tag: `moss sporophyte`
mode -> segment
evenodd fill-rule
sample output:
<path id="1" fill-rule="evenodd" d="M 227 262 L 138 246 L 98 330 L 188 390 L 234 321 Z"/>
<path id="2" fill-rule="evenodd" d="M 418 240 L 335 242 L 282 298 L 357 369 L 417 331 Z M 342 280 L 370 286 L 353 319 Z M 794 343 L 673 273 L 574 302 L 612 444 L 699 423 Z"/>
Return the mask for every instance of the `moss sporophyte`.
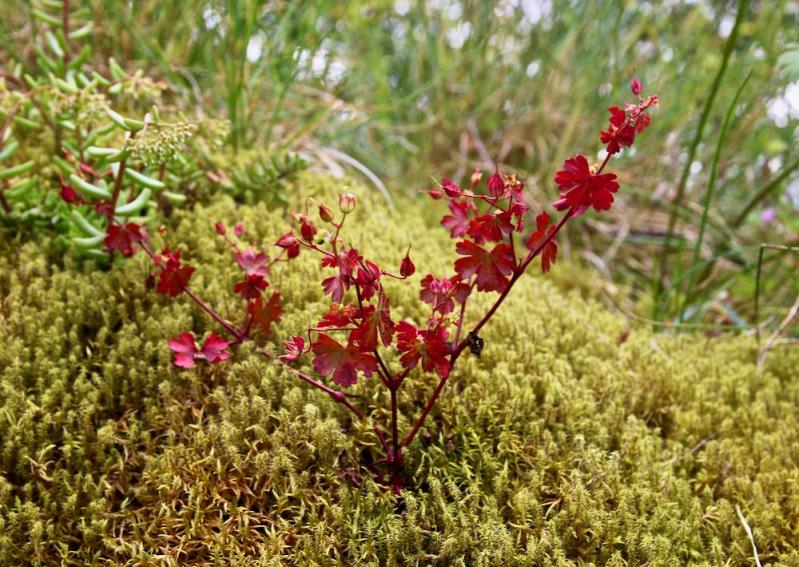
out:
<path id="1" fill-rule="evenodd" d="M 616 174 L 605 172 L 610 157 L 631 146 L 650 123 L 649 109 L 658 105 L 658 96 L 643 98 L 641 81 L 633 77 L 630 87 L 638 102 L 610 108 L 609 127 L 599 135 L 606 154 L 601 164 L 591 165 L 583 154 L 566 159 L 554 179 L 561 192 L 553 207 L 564 212 L 556 224 L 545 210 L 535 216 L 535 228 L 527 229 L 529 206 L 524 202 L 524 184 L 515 174 L 503 174 L 497 166 L 483 186 L 483 173 L 476 171 L 466 189 L 445 178 L 427 194 L 435 200 L 446 199 L 449 211 L 440 221 L 456 241 L 452 275 L 422 277 L 419 298 L 430 307 L 426 321 L 393 320 L 386 280 L 405 281 L 416 272 L 409 245 L 396 272 L 375 264 L 344 238 L 344 227 L 357 205 L 354 194 L 342 194 L 339 199 L 339 216 L 324 204 L 318 205 L 319 224 L 308 211 L 292 213 L 293 228 L 274 242 L 279 252 L 271 257 L 246 242 L 246 230 L 241 222 L 230 230 L 218 221 L 214 230 L 230 248 L 234 260 L 243 273 L 232 289 L 244 300 L 240 324 L 232 323 L 188 287 L 195 269 L 182 263 L 180 252 L 166 246 L 156 254 L 142 225 L 119 219 L 111 209 L 104 242 L 108 250 L 129 258 L 140 247 L 152 260 L 158 274 L 148 282 L 156 292 L 173 298 L 185 294 L 213 319 L 227 338 L 211 332 L 201 344 L 190 331 L 168 340 L 177 366 L 189 369 L 199 362 L 213 364 L 228 360 L 235 345 L 267 336 L 283 316 L 280 292 L 270 290 L 270 270 L 305 253 L 318 255 L 325 275 L 320 283 L 331 304 L 316 324 L 285 340 L 283 353 L 278 355 L 262 347 L 258 352 L 345 407 L 358 420 L 369 420 L 384 454 L 376 464 L 383 479 L 397 492 L 403 485 L 403 451 L 415 440 L 465 350 L 479 357 L 485 345 L 480 333 L 504 302 L 513 287 L 537 257 L 546 274 L 557 260 L 557 235 L 567 222 L 592 208 L 599 212 L 610 209 L 619 186 Z M 407 432 L 399 432 L 398 396 L 409 375 L 416 370 L 437 376 L 437 382 Z M 344 391 L 362 378 L 375 375 L 389 394 L 390 412 L 387 424 L 377 423 L 378 407 L 359 407 L 360 400 Z M 466 325 L 469 302 L 478 293 L 497 294 L 489 308 L 470 326 Z M 77 206 L 90 204 L 67 187 L 61 192 L 64 200 Z M 307 356 L 311 358 L 312 373 L 297 365 Z"/>

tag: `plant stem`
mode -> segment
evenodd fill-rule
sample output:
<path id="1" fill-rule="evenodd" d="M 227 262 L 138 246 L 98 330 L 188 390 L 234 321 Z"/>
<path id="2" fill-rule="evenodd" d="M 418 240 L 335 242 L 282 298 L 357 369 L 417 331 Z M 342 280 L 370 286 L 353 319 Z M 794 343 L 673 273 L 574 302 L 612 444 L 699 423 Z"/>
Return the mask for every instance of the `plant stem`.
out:
<path id="1" fill-rule="evenodd" d="M 392 437 L 391 458 L 392 468 L 397 470 L 401 462 L 401 447 L 399 446 L 398 429 L 398 416 L 397 393 L 397 387 L 390 387 L 391 399 L 391 433 Z"/>
<path id="2" fill-rule="evenodd" d="M 234 336 L 238 341 L 242 341 L 247 337 L 231 324 L 225 320 L 213 309 L 186 286 L 184 289 L 185 294 L 226 330 Z M 145 242 L 139 242 L 140 246 L 151 259 L 156 266 L 161 268 L 156 259 L 154 253 Z"/>
<path id="3" fill-rule="evenodd" d="M 781 170 L 780 174 L 759 191 L 747 204 L 743 209 L 731 223 L 731 228 L 738 228 L 743 224 L 750 212 L 787 178 L 799 167 L 799 158 Z"/>
<path id="4" fill-rule="evenodd" d="M 470 334 L 476 334 L 492 317 L 504 301 L 514 285 L 524 272 L 533 259 L 539 255 L 547 244 L 553 239 L 564 225 L 574 214 L 574 209 L 569 209 L 552 232 L 545 237 L 542 241 L 528 256 L 521 266 L 515 270 L 508 284 L 489 310 L 470 332 Z M 412 428 L 403 441 L 402 447 L 406 447 L 411 443 L 423 424 L 442 391 L 452 372 L 454 365 L 468 344 L 468 339 L 464 339 L 455 346 L 450 358 L 450 369 L 439 381 L 435 389 L 425 405 L 421 415 L 417 419 Z M 601 172 L 608 160 L 608 155 L 597 173 Z"/>
<path id="5" fill-rule="evenodd" d="M 739 29 L 750 0 L 739 0 L 737 13 L 734 25 L 724 47 L 721 65 L 715 76 L 701 114 L 695 135 L 690 145 L 687 159 L 680 178 L 675 196 L 672 202 L 673 206 L 669 216 L 667 232 L 659 265 L 656 271 L 653 308 L 656 312 L 652 315 L 655 320 L 659 318 L 660 295 L 662 291 L 662 282 L 669 256 L 669 251 L 676 227 L 678 210 L 684 198 L 689 173 L 709 115 L 718 92 L 730 58 L 737 39 Z"/>
<path id="6" fill-rule="evenodd" d="M 727 110 L 718 138 L 713 158 L 710 175 L 703 201 L 702 214 L 696 243 L 694 249 L 691 268 L 699 262 L 709 215 L 709 211 L 716 184 L 719 163 L 722 150 L 735 108 L 742 93 L 751 76 L 751 70 L 736 92 Z M 678 324 L 683 321 L 685 311 L 691 301 L 696 280 L 697 270 L 691 270 L 682 304 L 678 310 L 677 317 Z"/>

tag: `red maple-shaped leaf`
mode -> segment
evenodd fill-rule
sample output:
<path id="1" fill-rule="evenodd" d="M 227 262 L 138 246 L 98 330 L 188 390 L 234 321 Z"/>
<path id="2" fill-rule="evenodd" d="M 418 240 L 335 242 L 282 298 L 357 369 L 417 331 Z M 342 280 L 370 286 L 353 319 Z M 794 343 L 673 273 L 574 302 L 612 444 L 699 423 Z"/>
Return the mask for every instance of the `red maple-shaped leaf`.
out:
<path id="1" fill-rule="evenodd" d="M 299 359 L 304 354 L 305 340 L 299 336 L 294 336 L 284 342 L 284 349 L 285 353 L 278 358 L 286 362 L 293 362 Z"/>
<path id="2" fill-rule="evenodd" d="M 256 251 L 252 249 L 249 249 L 235 254 L 236 261 L 248 276 L 255 275 L 265 277 L 269 276 L 268 267 L 269 258 L 265 253 Z"/>
<path id="3" fill-rule="evenodd" d="M 602 143 L 607 145 L 607 149 L 608 153 L 613 154 L 618 153 L 623 146 L 628 147 L 632 145 L 634 141 L 636 131 L 634 127 L 627 123 L 627 116 L 625 111 L 615 106 L 612 106 L 608 109 L 611 115 L 609 130 L 601 132 L 600 136 Z"/>
<path id="4" fill-rule="evenodd" d="M 349 387 L 357 382 L 358 372 L 362 372 L 366 377 L 377 371 L 376 358 L 371 354 L 361 352 L 359 348 L 352 344 L 344 346 L 326 334 L 320 334 L 317 340 L 312 346 L 315 357 L 312 362 L 315 370 L 320 375 L 332 378 L 335 383 L 343 387 Z"/>
<path id="5" fill-rule="evenodd" d="M 541 263 L 542 272 L 547 273 L 550 269 L 552 264 L 556 263 L 558 247 L 553 235 L 544 245 L 548 236 L 554 233 L 556 226 L 550 226 L 550 217 L 546 212 L 542 212 L 536 218 L 537 230 L 530 235 L 527 242 L 527 248 L 532 252 L 536 252 L 540 247 Z"/>
<path id="6" fill-rule="evenodd" d="M 381 270 L 377 265 L 366 260 L 359 268 L 355 281 L 360 289 L 362 300 L 369 301 L 380 287 Z"/>
<path id="7" fill-rule="evenodd" d="M 369 305 L 362 310 L 361 317 L 361 321 L 357 328 L 351 333 L 350 337 L 353 343 L 358 345 L 361 350 L 365 352 L 370 352 L 376 350 L 379 338 L 386 347 L 391 344 L 394 332 L 394 324 L 390 317 L 390 312 L 389 301 L 382 289 L 379 294 L 378 306 Z"/>
<path id="8" fill-rule="evenodd" d="M 429 274 L 422 279 L 421 284 L 420 298 L 423 302 L 433 305 L 433 312 L 438 312 L 445 315 L 453 311 L 454 307 L 454 301 L 453 296 L 456 289 L 456 282 L 449 279 L 440 279 L 436 278 L 431 274 Z"/>
<path id="9" fill-rule="evenodd" d="M 511 222 L 512 216 L 511 212 L 501 212 L 499 213 L 490 213 L 481 215 L 470 221 L 468 225 L 467 233 L 479 244 L 489 241 L 501 241 L 505 234 L 510 234 L 514 228 Z"/>
<path id="10" fill-rule="evenodd" d="M 338 273 L 323 280 L 322 283 L 325 293 L 329 294 L 335 303 L 340 303 L 343 298 L 344 294 L 349 288 L 352 282 L 354 270 L 360 259 L 358 252 L 354 248 L 347 251 L 341 251 L 337 254 L 332 256 L 325 256 L 322 260 L 322 265 L 326 267 L 338 268 Z"/>
<path id="11" fill-rule="evenodd" d="M 451 200 L 449 203 L 449 208 L 452 214 L 444 216 L 441 221 L 441 225 L 450 230 L 450 233 L 453 238 L 462 237 L 466 235 L 469 225 L 470 212 L 474 209 L 474 204 L 469 201 L 459 201 Z"/>
<path id="12" fill-rule="evenodd" d="M 230 343 L 212 332 L 205 341 L 201 349 L 198 349 L 193 334 L 188 332 L 183 332 L 179 336 L 174 338 L 169 341 L 169 346 L 174 354 L 174 362 L 176 366 L 183 368 L 192 368 L 195 364 L 196 360 L 205 360 L 210 363 L 220 362 L 228 359 L 231 355 L 226 351 Z"/>
<path id="13" fill-rule="evenodd" d="M 353 322 L 353 317 L 357 314 L 357 309 L 352 305 L 344 305 L 336 303 L 333 303 L 317 325 L 319 327 L 333 327 L 342 328 L 348 326 Z"/>
<path id="14" fill-rule="evenodd" d="M 462 280 L 467 280 L 476 275 L 477 289 L 481 291 L 503 291 L 508 282 L 507 276 L 513 272 L 515 265 L 515 261 L 512 249 L 508 244 L 502 242 L 489 251 L 469 241 L 459 241 L 456 246 L 456 253 L 463 255 L 455 263 L 455 270 Z"/>
<path id="15" fill-rule="evenodd" d="M 397 348 L 402 354 L 400 360 L 403 367 L 409 370 L 414 368 L 421 362 L 423 369 L 428 372 L 434 371 L 442 378 L 450 371 L 450 362 L 448 358 L 450 351 L 447 341 L 449 334 L 444 325 L 439 325 L 429 330 L 420 330 L 408 322 L 402 321 L 396 325 L 397 337 Z"/>
<path id="16" fill-rule="evenodd" d="M 104 242 L 108 251 L 119 251 L 122 256 L 129 257 L 133 256 L 135 252 L 135 244 L 143 241 L 147 238 L 140 225 L 133 223 L 128 223 L 124 225 L 109 224 L 106 230 L 106 235 Z"/>
<path id="17" fill-rule="evenodd" d="M 235 284 L 234 288 L 234 292 L 249 300 L 259 298 L 263 289 L 265 289 L 269 284 L 261 275 L 247 275 L 245 279 Z"/>
<path id="18" fill-rule="evenodd" d="M 260 330 L 264 336 L 269 335 L 272 323 L 276 323 L 280 321 L 283 311 L 281 304 L 279 291 L 274 291 L 267 302 L 261 295 L 254 301 L 248 304 L 247 308 L 251 318 L 251 324 L 256 328 Z"/>
<path id="19" fill-rule="evenodd" d="M 554 180 L 563 191 L 560 195 L 560 199 L 553 204 L 557 210 L 573 209 L 576 217 L 581 214 L 592 205 L 596 211 L 608 210 L 614 201 L 613 194 L 620 187 L 616 181 L 616 175 L 611 173 L 597 175 L 592 172 L 586 159 L 582 154 L 565 160 L 563 169 L 557 172 Z"/>
<path id="20" fill-rule="evenodd" d="M 229 345 L 228 341 L 217 335 L 213 331 L 205 341 L 199 355 L 210 363 L 213 363 L 226 360 L 230 357 L 230 353 L 226 352 Z"/>
<path id="21" fill-rule="evenodd" d="M 156 262 L 161 266 L 162 270 L 159 274 L 156 289 L 158 293 L 172 297 L 176 297 L 184 292 L 195 269 L 194 267 L 181 265 L 180 255 L 180 251 L 170 252 L 166 247 L 156 259 Z"/>
<path id="22" fill-rule="evenodd" d="M 169 341 L 169 346 L 174 354 L 174 364 L 179 367 L 184 368 L 192 368 L 195 364 L 195 357 L 197 350 L 193 334 L 188 332 L 182 332 L 179 336 L 174 338 Z"/>

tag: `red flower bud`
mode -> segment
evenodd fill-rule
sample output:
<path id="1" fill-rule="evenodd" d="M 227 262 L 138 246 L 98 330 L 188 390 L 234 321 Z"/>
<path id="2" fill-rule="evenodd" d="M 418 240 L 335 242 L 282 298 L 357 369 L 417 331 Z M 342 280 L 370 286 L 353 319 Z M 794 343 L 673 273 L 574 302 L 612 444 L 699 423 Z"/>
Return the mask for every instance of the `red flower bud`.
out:
<path id="1" fill-rule="evenodd" d="M 439 190 L 433 189 L 434 190 L 429 190 L 428 193 L 434 200 L 440 200 L 443 196 L 443 192 Z"/>
<path id="2" fill-rule="evenodd" d="M 461 188 L 456 184 L 447 178 L 442 179 L 442 187 L 447 196 L 451 198 L 454 198 L 462 196 L 463 192 Z"/>
<path id="3" fill-rule="evenodd" d="M 317 230 L 313 223 L 308 222 L 304 222 L 301 224 L 300 231 L 302 236 L 304 240 L 308 242 L 312 242 L 316 234 Z"/>
<path id="4" fill-rule="evenodd" d="M 60 195 L 63 200 L 67 203 L 76 205 L 83 204 L 83 201 L 80 197 L 77 192 L 72 186 L 65 184 L 63 180 L 61 182 L 61 190 Z"/>
<path id="5" fill-rule="evenodd" d="M 215 230 L 219 235 L 224 236 L 227 234 L 227 230 L 226 226 L 222 223 L 217 221 L 214 225 Z"/>
<path id="6" fill-rule="evenodd" d="M 400 275 L 403 277 L 408 277 L 414 274 L 416 270 L 415 266 L 410 258 L 409 254 L 410 246 L 405 256 L 401 262 L 400 271 Z"/>
<path id="7" fill-rule="evenodd" d="M 497 198 L 504 198 L 506 190 L 506 185 L 501 175 L 498 170 L 490 176 L 487 182 L 487 186 L 491 195 Z"/>
<path id="8" fill-rule="evenodd" d="M 633 75 L 633 76 L 630 82 L 630 88 L 633 95 L 638 96 L 644 91 L 644 87 L 640 80 L 638 79 L 637 75 Z"/>
<path id="9" fill-rule="evenodd" d="M 323 222 L 329 223 L 333 221 L 333 214 L 331 210 L 323 204 L 319 204 L 319 215 Z"/>
<path id="10" fill-rule="evenodd" d="M 472 174 L 470 179 L 470 183 L 472 188 L 476 187 L 480 182 L 482 178 L 483 174 L 483 171 L 478 168 L 474 170 Z"/>
<path id="11" fill-rule="evenodd" d="M 348 214 L 354 210 L 356 206 L 356 199 L 354 195 L 349 193 L 339 195 L 339 205 L 340 209 L 344 214 Z"/>
<path id="12" fill-rule="evenodd" d="M 234 226 L 234 227 L 233 231 L 236 237 L 241 237 L 244 233 L 245 230 L 244 223 L 239 223 Z"/>

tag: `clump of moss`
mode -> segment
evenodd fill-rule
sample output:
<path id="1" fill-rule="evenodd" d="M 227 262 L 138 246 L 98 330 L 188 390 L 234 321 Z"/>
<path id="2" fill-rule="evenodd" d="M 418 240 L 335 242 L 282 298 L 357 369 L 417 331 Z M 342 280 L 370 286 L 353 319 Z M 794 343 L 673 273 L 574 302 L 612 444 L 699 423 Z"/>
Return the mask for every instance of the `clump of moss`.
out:
<path id="1" fill-rule="evenodd" d="M 735 510 L 739 507 L 753 530 L 761 561 L 799 564 L 799 443 L 799 382 L 795 379 L 796 353 L 774 352 L 768 370 L 757 371 L 750 339 L 657 335 L 637 327 L 619 344 L 626 323 L 576 289 L 564 291 L 542 276 L 528 276 L 485 330 L 483 356 L 465 358 L 423 432 L 406 455 L 409 484 L 398 501 L 376 479 L 366 463 L 379 452 L 368 425 L 354 423 L 341 407 L 242 346 L 231 363 L 180 371 L 173 367 L 165 340 L 186 328 L 205 333 L 212 325 L 192 303 L 166 301 L 144 289 L 149 266 L 143 256 L 101 272 L 67 258 L 62 268 L 45 261 L 46 244 L 5 242 L 0 257 L 0 440 L 0 564 L 416 565 L 753 564 L 751 545 Z M 249 231 L 269 245 L 285 228 L 285 218 L 259 205 L 240 207 L 225 198 L 211 206 L 177 214 L 172 242 L 185 242 L 198 269 L 192 284 L 224 312 L 240 309 L 229 289 L 236 275 L 221 244 L 212 237 L 213 221 L 245 221 Z M 446 270 L 441 251 L 451 246 L 442 230 L 414 223 L 414 209 L 391 213 L 364 191 L 359 192 L 357 244 L 388 265 L 397 265 L 409 240 L 414 242 L 414 259 L 421 272 Z M 274 275 L 286 301 L 286 314 L 276 334 L 283 337 L 310 324 L 324 304 L 315 261 L 309 257 Z M 413 285 L 392 287 L 397 318 L 424 316 Z M 403 395 L 400 410 L 407 428 L 434 379 L 421 377 Z M 305 174 L 301 179 L 302 197 L 329 197 L 340 189 L 330 180 Z M 366 380 L 354 392 L 385 407 L 382 389 Z"/>

